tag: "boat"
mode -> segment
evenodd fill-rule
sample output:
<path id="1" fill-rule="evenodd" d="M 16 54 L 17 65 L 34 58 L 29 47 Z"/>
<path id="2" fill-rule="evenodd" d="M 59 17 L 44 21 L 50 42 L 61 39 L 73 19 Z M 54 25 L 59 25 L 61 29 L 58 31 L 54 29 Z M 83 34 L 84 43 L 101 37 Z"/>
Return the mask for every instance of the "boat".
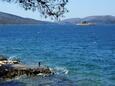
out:
<path id="1" fill-rule="evenodd" d="M 95 23 L 85 21 L 82 22 L 75 25 L 86 26 L 93 26 L 97 24 Z"/>

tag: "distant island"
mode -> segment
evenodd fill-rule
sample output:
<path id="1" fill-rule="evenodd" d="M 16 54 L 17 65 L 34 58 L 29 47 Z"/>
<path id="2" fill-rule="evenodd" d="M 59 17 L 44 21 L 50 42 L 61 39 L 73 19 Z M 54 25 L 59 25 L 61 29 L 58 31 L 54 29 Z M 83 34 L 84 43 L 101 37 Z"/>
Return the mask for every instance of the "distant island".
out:
<path id="1" fill-rule="evenodd" d="M 29 18 L 25 18 L 14 15 L 6 13 L 0 12 L 0 24 L 46 24 L 51 22 L 49 22 L 43 21 L 31 19 Z"/>
<path id="2" fill-rule="evenodd" d="M 83 18 L 72 18 L 63 20 L 58 22 L 59 23 L 56 22 L 54 23 L 46 21 L 37 20 L 29 18 L 25 18 L 11 14 L 0 12 L 0 24 L 68 24 L 83 25 L 89 25 L 104 24 L 115 24 L 115 16 L 108 15 L 98 16 L 90 16 Z"/>
<path id="3" fill-rule="evenodd" d="M 105 16 L 90 16 L 83 18 L 73 18 L 62 20 L 61 23 L 67 24 L 67 23 L 71 24 L 82 25 L 89 25 L 102 24 L 115 24 L 115 16 L 107 15 L 103 15 Z M 86 23 L 85 24 L 85 22 L 86 22 Z"/>

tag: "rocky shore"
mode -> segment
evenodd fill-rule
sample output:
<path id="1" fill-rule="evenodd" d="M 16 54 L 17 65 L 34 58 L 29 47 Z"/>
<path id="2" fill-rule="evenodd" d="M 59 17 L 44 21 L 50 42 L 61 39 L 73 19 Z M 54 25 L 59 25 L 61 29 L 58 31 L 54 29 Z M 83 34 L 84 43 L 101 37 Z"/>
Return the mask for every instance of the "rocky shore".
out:
<path id="1" fill-rule="evenodd" d="M 36 68 L 31 68 L 25 65 L 19 61 L 17 60 L 8 60 L 8 58 L 2 55 L 0 55 L 0 79 L 10 79 L 14 78 L 18 76 L 25 75 L 30 76 L 34 76 L 39 74 L 50 75 L 48 74 L 53 74 L 53 72 L 49 69 L 51 68 L 46 67 L 48 68 L 44 67 L 41 67 L 40 65 Z"/>

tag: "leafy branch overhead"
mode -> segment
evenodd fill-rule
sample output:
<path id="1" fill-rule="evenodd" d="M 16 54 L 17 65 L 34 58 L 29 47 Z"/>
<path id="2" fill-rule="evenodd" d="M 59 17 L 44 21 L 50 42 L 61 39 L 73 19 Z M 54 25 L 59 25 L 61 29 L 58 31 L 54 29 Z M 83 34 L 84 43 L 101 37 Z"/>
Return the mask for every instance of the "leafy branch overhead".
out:
<path id="1" fill-rule="evenodd" d="M 56 19 L 60 18 L 58 17 L 63 17 L 64 13 L 68 12 L 69 11 L 65 8 L 66 4 L 67 6 L 68 0 L 4 0 L 2 1 L 13 2 L 19 3 L 21 7 L 22 7 L 26 10 L 30 10 L 34 11 L 38 10 L 42 15 L 44 15 L 45 18 L 50 17 L 53 19 L 55 18 Z"/>

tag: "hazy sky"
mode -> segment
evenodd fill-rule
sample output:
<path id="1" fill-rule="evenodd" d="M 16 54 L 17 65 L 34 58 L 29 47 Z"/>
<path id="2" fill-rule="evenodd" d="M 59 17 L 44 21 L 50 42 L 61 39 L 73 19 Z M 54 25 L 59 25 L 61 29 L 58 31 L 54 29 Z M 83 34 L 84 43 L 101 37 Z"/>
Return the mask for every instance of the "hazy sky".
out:
<path id="1" fill-rule="evenodd" d="M 84 17 L 94 15 L 111 15 L 115 16 L 115 0 L 69 0 L 69 2 L 67 6 L 67 7 L 70 11 L 69 13 L 65 14 L 66 17 L 64 18 L 69 18 Z M 24 17 L 27 17 L 36 19 L 40 20 L 44 20 L 44 18 L 40 16 L 38 12 L 34 12 L 34 13 L 30 11 L 24 11 L 24 9 L 22 9 L 22 8 L 17 5 L 19 4 L 14 4 L 3 2 L 0 0 L 0 10 L 1 12 L 5 12 L 17 15 Z"/>

